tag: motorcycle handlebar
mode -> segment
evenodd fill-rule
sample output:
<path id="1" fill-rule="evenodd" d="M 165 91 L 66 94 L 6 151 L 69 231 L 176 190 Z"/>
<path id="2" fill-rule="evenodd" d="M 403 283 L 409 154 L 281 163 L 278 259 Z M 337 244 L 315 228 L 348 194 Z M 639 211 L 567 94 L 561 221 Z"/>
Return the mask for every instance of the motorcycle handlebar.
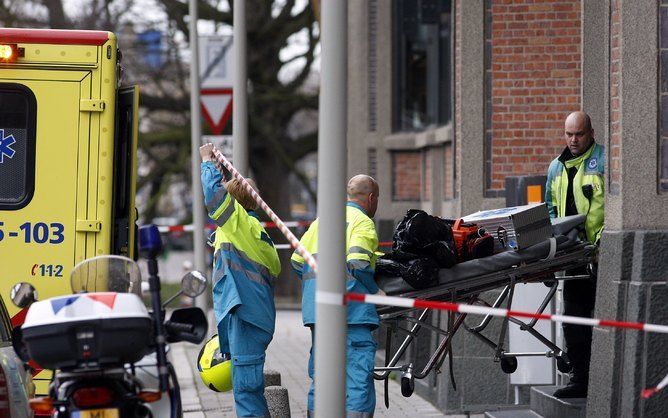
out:
<path id="1" fill-rule="evenodd" d="M 165 329 L 166 329 L 168 333 L 179 333 L 183 332 L 190 333 L 194 332 L 194 326 L 190 324 L 185 324 L 176 322 L 166 321 L 165 324 Z"/>

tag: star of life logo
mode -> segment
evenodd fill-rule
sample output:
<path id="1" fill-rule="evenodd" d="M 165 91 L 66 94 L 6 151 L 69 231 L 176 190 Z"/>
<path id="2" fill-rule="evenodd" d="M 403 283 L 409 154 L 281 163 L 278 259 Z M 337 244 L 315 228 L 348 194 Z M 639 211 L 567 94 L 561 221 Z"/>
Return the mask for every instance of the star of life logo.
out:
<path id="1" fill-rule="evenodd" d="M 13 158 L 15 151 L 11 146 L 16 143 L 14 136 L 10 134 L 6 136 L 4 129 L 0 129 L 0 164 L 4 163 L 5 155 L 9 159 Z"/>

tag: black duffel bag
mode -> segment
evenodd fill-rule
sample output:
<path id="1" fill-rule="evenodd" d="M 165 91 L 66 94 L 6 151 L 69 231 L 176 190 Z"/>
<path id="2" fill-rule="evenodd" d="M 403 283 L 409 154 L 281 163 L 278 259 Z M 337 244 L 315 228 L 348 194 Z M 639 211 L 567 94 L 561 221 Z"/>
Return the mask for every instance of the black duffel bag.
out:
<path id="1" fill-rule="evenodd" d="M 456 249 L 451 227 L 445 220 L 428 214 L 421 210 L 411 208 L 396 229 L 393 236 L 393 259 L 402 262 L 417 258 L 430 257 L 437 263 L 440 268 L 448 268 L 453 266 L 457 261 Z"/>

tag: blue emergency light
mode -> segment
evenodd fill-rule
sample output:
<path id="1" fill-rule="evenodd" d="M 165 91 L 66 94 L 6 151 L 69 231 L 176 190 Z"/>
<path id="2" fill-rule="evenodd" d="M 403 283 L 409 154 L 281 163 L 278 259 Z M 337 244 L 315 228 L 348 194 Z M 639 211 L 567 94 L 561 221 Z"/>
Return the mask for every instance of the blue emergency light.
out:
<path id="1" fill-rule="evenodd" d="M 139 227 L 139 249 L 141 254 L 146 257 L 152 258 L 158 256 L 162 251 L 162 241 L 157 225 L 150 224 Z"/>

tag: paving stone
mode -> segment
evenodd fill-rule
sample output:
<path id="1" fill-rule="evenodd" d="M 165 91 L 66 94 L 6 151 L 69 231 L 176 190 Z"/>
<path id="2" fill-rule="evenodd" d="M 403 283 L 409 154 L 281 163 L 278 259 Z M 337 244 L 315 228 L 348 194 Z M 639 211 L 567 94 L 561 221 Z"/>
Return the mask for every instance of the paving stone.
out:
<path id="1" fill-rule="evenodd" d="M 307 401 L 307 394 L 311 383 L 307 373 L 307 364 L 311 340 L 310 331 L 301 324 L 301 311 L 279 311 L 277 315 L 276 330 L 273 340 L 268 349 L 264 372 L 275 371 L 280 374 L 280 384 L 286 389 L 291 417 L 306 417 Z M 189 409 L 184 411 L 184 418 L 235 418 L 233 392 L 217 393 L 205 387 L 200 381 L 196 367 L 196 361 L 200 347 L 185 343 L 173 344 L 172 350 L 173 360 L 181 384 L 182 396 L 188 400 Z M 374 416 L 378 418 L 423 417 L 470 417 L 483 418 L 483 415 L 445 415 L 424 399 L 415 394 L 409 398 L 405 398 L 401 395 L 400 384 L 392 379 L 389 384 L 390 408 L 386 409 L 383 402 L 383 382 L 375 381 L 377 404 Z M 200 406 L 197 411 L 195 403 L 189 401 L 199 399 Z M 273 396 L 265 391 L 268 397 Z M 216 331 L 211 329 L 211 335 Z"/>

